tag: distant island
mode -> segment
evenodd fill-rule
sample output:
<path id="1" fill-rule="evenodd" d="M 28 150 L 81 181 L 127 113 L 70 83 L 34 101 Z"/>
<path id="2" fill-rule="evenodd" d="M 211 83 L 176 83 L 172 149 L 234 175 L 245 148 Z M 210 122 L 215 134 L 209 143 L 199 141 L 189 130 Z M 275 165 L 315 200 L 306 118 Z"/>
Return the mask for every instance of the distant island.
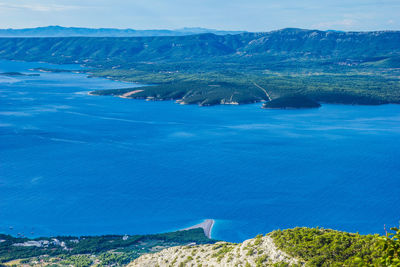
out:
<path id="1" fill-rule="evenodd" d="M 108 95 L 150 100 L 174 100 L 181 104 L 196 104 L 202 106 L 225 104 L 235 105 L 269 101 L 262 107 L 267 108 L 307 108 L 312 103 L 331 103 L 361 105 L 376 105 L 400 102 L 400 31 L 352 32 L 324 31 L 288 28 L 276 31 L 255 33 L 245 32 L 236 34 L 228 33 L 206 33 L 190 35 L 173 34 L 169 36 L 123 37 L 94 37 L 0 38 L 0 58 L 13 60 L 40 61 L 58 64 L 80 64 L 86 66 L 89 77 L 101 77 L 121 81 L 151 85 L 142 87 L 140 93 L 134 89 L 116 89 L 92 92 L 93 95 Z"/>
<path id="2" fill-rule="evenodd" d="M 32 77 L 36 76 L 36 77 L 41 75 L 39 74 L 28 74 L 17 72 L 3 72 L 5 73 L 0 73 L 0 76 L 32 76 Z"/>
<path id="3" fill-rule="evenodd" d="M 17 29 L 0 29 L 0 37 L 133 37 L 156 36 L 181 36 L 208 33 L 219 34 L 219 35 L 243 33 L 245 31 L 227 31 L 202 28 L 186 28 L 171 30 L 164 29 L 142 30 L 128 29 L 106 28 L 93 28 L 73 27 L 51 26 L 43 27 Z"/>

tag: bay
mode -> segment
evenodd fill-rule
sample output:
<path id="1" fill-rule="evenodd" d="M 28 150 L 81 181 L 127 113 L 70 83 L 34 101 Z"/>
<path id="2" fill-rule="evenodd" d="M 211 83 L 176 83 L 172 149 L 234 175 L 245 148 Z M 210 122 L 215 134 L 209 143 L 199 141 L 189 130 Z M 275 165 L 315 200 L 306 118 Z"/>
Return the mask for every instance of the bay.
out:
<path id="1" fill-rule="evenodd" d="M 320 109 L 298 110 L 262 110 L 261 104 L 203 107 L 176 104 L 171 101 L 157 102 L 87 95 L 92 90 L 141 86 L 70 73 L 41 73 L 39 77 L 23 76 L 0 76 L 0 232 L 15 235 L 20 232 L 26 236 L 123 234 L 139 234 L 172 231 L 192 225 L 209 218 L 216 220 L 212 238 L 238 242 L 261 233 L 298 226 L 321 227 L 360 233 L 383 233 L 384 224 L 396 227 L 400 218 L 400 105 L 369 106 L 323 105 Z M 0 72 L 39 73 L 28 70 L 37 67 L 76 69 L 80 66 L 56 66 L 44 63 L 0 61 Z"/>

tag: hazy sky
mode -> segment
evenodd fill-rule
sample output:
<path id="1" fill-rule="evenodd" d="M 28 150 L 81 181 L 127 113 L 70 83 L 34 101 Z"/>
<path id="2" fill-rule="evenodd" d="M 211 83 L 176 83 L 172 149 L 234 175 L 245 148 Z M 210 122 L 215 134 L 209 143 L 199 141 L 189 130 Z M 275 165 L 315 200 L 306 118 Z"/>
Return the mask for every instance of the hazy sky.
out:
<path id="1" fill-rule="evenodd" d="M 102 27 L 148 29 L 173 29 L 185 27 L 200 27 L 231 30 L 266 31 L 288 27 L 293 27 L 313 29 L 356 30 L 400 30 L 400 0 L 0 0 L 0 28 L 21 28 L 53 25 L 87 27 Z"/>

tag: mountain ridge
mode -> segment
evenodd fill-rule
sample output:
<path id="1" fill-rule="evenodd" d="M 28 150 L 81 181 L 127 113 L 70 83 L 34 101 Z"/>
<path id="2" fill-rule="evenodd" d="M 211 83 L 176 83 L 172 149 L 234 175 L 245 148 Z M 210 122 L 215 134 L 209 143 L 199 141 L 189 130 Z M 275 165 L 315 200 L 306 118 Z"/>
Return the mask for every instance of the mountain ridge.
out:
<path id="1" fill-rule="evenodd" d="M 96 28 L 74 27 L 66 27 L 55 25 L 51 26 L 41 27 L 15 29 L 11 28 L 5 29 L 0 29 L 0 37 L 75 37 L 80 36 L 85 37 L 129 37 L 152 36 L 179 36 L 192 35 L 204 33 L 212 33 L 220 35 L 241 33 L 245 31 L 231 31 L 219 30 L 196 27 L 191 28 L 189 27 L 171 30 L 167 29 L 160 29 L 138 30 L 128 28 L 124 29 L 114 28 Z"/>
<path id="2" fill-rule="evenodd" d="M 282 29 L 282 30 L 263 33 L 243 33 L 231 35 L 218 35 L 211 33 L 205 33 L 193 35 L 177 36 L 151 36 L 129 37 L 33 37 L 29 38 L 17 37 L 0 38 L 0 56 L 15 59 L 24 59 L 24 53 L 37 58 L 32 60 L 40 60 L 41 57 L 45 57 L 50 53 L 55 55 L 59 54 L 77 61 L 84 60 L 132 60 L 136 61 L 151 60 L 170 60 L 179 61 L 201 57 L 229 56 L 234 57 L 280 56 L 286 58 L 303 56 L 307 57 L 322 58 L 353 59 L 363 60 L 370 57 L 389 57 L 395 55 L 400 55 L 400 31 L 360 32 L 334 32 L 297 29 Z M 36 52 L 44 47 L 43 51 Z"/>

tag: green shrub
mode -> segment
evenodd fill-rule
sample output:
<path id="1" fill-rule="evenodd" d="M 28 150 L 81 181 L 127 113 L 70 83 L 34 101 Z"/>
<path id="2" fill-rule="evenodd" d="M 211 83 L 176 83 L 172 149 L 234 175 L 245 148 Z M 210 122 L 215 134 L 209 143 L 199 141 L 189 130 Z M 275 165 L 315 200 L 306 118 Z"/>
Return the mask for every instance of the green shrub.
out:
<path id="1" fill-rule="evenodd" d="M 353 265 L 357 262 L 361 262 L 367 265 L 377 264 L 383 255 L 383 247 L 380 235 L 363 235 L 343 232 L 319 228 L 296 228 L 292 229 L 275 231 L 270 235 L 274 239 L 276 246 L 290 255 L 303 260 L 312 266 L 334 266 Z"/>
<path id="2" fill-rule="evenodd" d="M 380 240 L 380 244 L 382 248 L 383 246 L 383 254 L 379 261 L 380 264 L 388 266 L 400 266 L 400 229 L 395 227 L 390 229 L 395 233 L 391 233 L 386 231 L 386 236 L 381 237 Z M 378 251 L 380 249 L 379 245 L 378 247 Z"/>

